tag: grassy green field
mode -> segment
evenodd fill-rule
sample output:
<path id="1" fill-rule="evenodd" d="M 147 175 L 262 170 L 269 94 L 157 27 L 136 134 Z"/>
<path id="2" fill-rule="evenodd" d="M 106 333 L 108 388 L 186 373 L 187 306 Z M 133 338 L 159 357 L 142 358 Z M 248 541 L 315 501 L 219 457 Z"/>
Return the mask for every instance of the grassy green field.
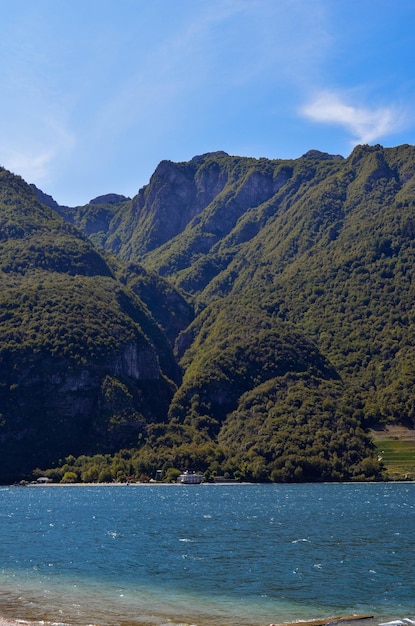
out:
<path id="1" fill-rule="evenodd" d="M 400 440 L 395 438 L 391 439 L 382 439 L 375 440 L 375 442 L 378 452 L 386 468 L 388 477 L 393 480 L 401 480 L 406 479 L 415 480 L 415 441 Z"/>

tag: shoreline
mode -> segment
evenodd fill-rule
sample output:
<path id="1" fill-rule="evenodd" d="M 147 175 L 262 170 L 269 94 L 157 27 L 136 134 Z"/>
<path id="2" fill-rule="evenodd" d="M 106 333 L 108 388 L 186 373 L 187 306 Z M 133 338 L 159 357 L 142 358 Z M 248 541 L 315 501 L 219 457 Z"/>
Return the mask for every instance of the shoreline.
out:
<path id="1" fill-rule="evenodd" d="M 339 617 L 327 617 L 319 619 L 302 620 L 268 624 L 270 626 L 335 626 L 344 622 L 356 622 L 375 619 L 375 615 L 366 615 L 352 614 Z M 0 626 L 20 626 L 24 625 L 29 626 L 35 626 L 38 624 L 48 624 L 56 626 L 64 626 L 63 622 L 45 622 L 44 620 L 38 621 L 30 621 L 22 619 L 12 619 L 0 616 Z"/>
<path id="2" fill-rule="evenodd" d="M 95 482 L 85 483 L 81 482 L 71 483 L 60 483 L 48 482 L 4 485 L 2 487 L 9 488 L 14 487 L 18 488 L 33 487 L 139 487 L 164 486 L 168 487 L 175 486 L 204 486 L 208 485 L 212 486 L 231 485 L 257 485 L 261 483 L 239 482 L 232 481 L 204 482 L 196 484 L 186 483 L 168 483 L 161 481 L 155 481 L 151 482 L 132 482 L 128 483 L 114 482 Z"/>
<path id="3" fill-rule="evenodd" d="M 405 484 L 415 484 L 415 479 L 409 480 L 366 481 L 357 481 L 327 482 L 317 483 L 313 482 L 305 483 L 262 483 L 229 481 L 203 482 L 197 484 L 171 483 L 167 483 L 162 481 L 122 483 L 120 482 L 91 482 L 87 483 L 79 482 L 71 483 L 39 482 L 41 483 L 33 482 L 22 484 L 17 483 L 11 484 L 0 485 L 0 489 L 4 488 L 43 487 L 136 487 L 165 486 L 169 487 L 174 486 L 218 486 L 241 485 L 246 486 L 251 485 L 255 486 L 262 485 L 268 485 L 272 486 L 283 485 L 293 485 L 297 484 L 304 485 L 306 484 L 311 485 L 319 484 L 332 485 L 377 485 L 382 484 L 386 485 Z"/>

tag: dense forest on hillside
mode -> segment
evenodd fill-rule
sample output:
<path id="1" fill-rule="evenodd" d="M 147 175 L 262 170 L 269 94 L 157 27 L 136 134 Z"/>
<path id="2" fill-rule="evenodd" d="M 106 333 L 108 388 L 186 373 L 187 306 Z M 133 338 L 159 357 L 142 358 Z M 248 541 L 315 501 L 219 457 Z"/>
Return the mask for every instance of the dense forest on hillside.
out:
<path id="1" fill-rule="evenodd" d="M 35 469 L 57 480 L 106 480 L 147 479 L 162 475 L 167 481 L 186 468 L 202 471 L 208 477 L 226 474 L 238 479 L 268 481 L 340 480 L 374 480 L 383 478 L 383 469 L 370 436 L 370 429 L 397 423 L 415 428 L 415 340 L 413 275 L 415 266 L 415 146 L 385 147 L 359 145 L 348 158 L 312 151 L 295 160 L 272 160 L 230 156 L 222 151 L 199 156 L 186 163 L 161 162 L 149 182 L 133 199 L 108 193 L 79 208 L 61 207 L 51 198 L 5 170 L 0 171 L 0 481 L 28 478 Z"/>

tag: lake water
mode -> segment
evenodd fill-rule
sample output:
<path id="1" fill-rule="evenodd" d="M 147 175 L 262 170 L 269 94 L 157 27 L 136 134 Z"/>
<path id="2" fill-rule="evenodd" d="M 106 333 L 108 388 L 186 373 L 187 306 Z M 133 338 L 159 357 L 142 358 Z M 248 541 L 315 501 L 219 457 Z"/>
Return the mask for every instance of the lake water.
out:
<path id="1" fill-rule="evenodd" d="M 415 484 L 411 483 L 387 484 L 223 485 L 61 486 L 0 488 L 0 615 L 42 623 L 113 626 L 194 624 L 198 626 L 257 626 L 278 622 L 353 614 L 371 614 L 375 619 L 355 624 L 372 624 L 415 615 Z"/>

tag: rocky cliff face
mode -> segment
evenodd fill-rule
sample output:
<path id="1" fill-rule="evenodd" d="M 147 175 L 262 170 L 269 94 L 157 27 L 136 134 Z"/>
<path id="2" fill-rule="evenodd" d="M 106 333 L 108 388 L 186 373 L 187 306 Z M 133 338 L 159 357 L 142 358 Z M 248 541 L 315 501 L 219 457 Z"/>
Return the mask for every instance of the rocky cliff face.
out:
<path id="1" fill-rule="evenodd" d="M 175 386 L 167 379 L 160 366 L 155 347 L 137 331 L 136 338 L 108 348 L 99 356 L 100 337 L 87 330 L 75 341 L 90 342 L 91 352 L 86 354 L 81 347 L 78 355 L 69 353 L 66 346 L 71 345 L 74 351 L 77 345 L 64 342 L 61 347 L 43 345 L 39 335 L 37 346 L 28 345 L 29 330 L 23 321 L 19 328 L 20 344 L 6 343 L 0 350 L 0 403 L 1 409 L 0 432 L 0 480 L 24 474 L 37 466 L 48 466 L 67 455 L 114 451 L 122 447 L 136 446 L 139 434 L 147 423 L 166 415 Z M 95 335 L 92 345 L 90 341 L 91 335 Z M 112 391 L 107 391 L 110 380 Z M 100 315 L 98 307 L 95 314 Z M 117 332 L 115 326 L 111 332 Z"/>
<path id="2" fill-rule="evenodd" d="M 155 380 L 159 380 L 161 376 L 160 368 L 155 351 L 150 345 L 145 349 L 140 348 L 136 343 L 132 342 L 125 345 L 114 360 L 109 364 L 113 374 L 122 378 L 126 377 L 134 381 Z"/>
<path id="3" fill-rule="evenodd" d="M 230 260 L 229 250 L 253 238 L 266 223 L 285 193 L 293 195 L 304 182 L 313 178 L 317 163 L 324 161 L 338 168 L 342 158 L 312 151 L 302 158 L 300 167 L 296 161 L 271 161 L 264 159 L 232 157 L 223 152 L 200 155 L 185 163 L 161 162 L 148 183 L 131 201 L 123 202 L 117 207 L 113 204 L 101 205 L 102 214 L 98 215 L 95 201 L 82 208 L 82 215 L 77 209 L 68 216 L 87 234 L 94 233 L 101 244 L 128 262 L 145 262 L 145 267 L 165 276 L 174 276 L 180 272 L 178 284 L 186 290 L 197 291 L 211 279 Z M 213 264 L 204 262 L 206 255 L 219 248 L 228 250 L 224 256 L 217 255 Z M 195 273 L 199 277 L 206 275 L 194 287 Z"/>
<path id="4" fill-rule="evenodd" d="M 188 163 L 177 164 L 170 161 L 161 162 L 152 176 L 149 184 L 141 190 L 131 203 L 131 208 L 116 217 L 119 219 L 111 224 L 111 231 L 105 244 L 127 261 L 141 260 L 146 253 L 161 246 L 183 231 L 191 220 L 201 212 L 224 188 L 228 179 L 228 173 L 215 162 L 204 164 L 208 156 L 198 158 Z"/>
<path id="5" fill-rule="evenodd" d="M 173 389 L 155 366 L 154 357 L 150 352 L 138 352 L 131 344 L 119 354 L 115 354 L 112 362 L 107 366 L 103 363 L 69 367 L 65 359 L 57 359 L 45 353 L 41 358 L 33 358 L 23 368 L 17 353 L 9 364 L 15 368 L 8 391 L 3 388 L 0 397 L 2 409 L 2 420 L 0 436 L 0 480 L 5 481 L 9 478 L 23 476 L 37 466 L 48 466 L 70 454 L 92 454 L 98 452 L 113 452 L 121 447 L 133 447 L 137 445 L 139 433 L 143 433 L 146 422 L 157 419 L 159 410 L 167 410 Z M 156 402 L 152 397 L 154 393 L 158 397 Z M 0 366 L 3 371 L 4 363 L 3 359 Z"/>

